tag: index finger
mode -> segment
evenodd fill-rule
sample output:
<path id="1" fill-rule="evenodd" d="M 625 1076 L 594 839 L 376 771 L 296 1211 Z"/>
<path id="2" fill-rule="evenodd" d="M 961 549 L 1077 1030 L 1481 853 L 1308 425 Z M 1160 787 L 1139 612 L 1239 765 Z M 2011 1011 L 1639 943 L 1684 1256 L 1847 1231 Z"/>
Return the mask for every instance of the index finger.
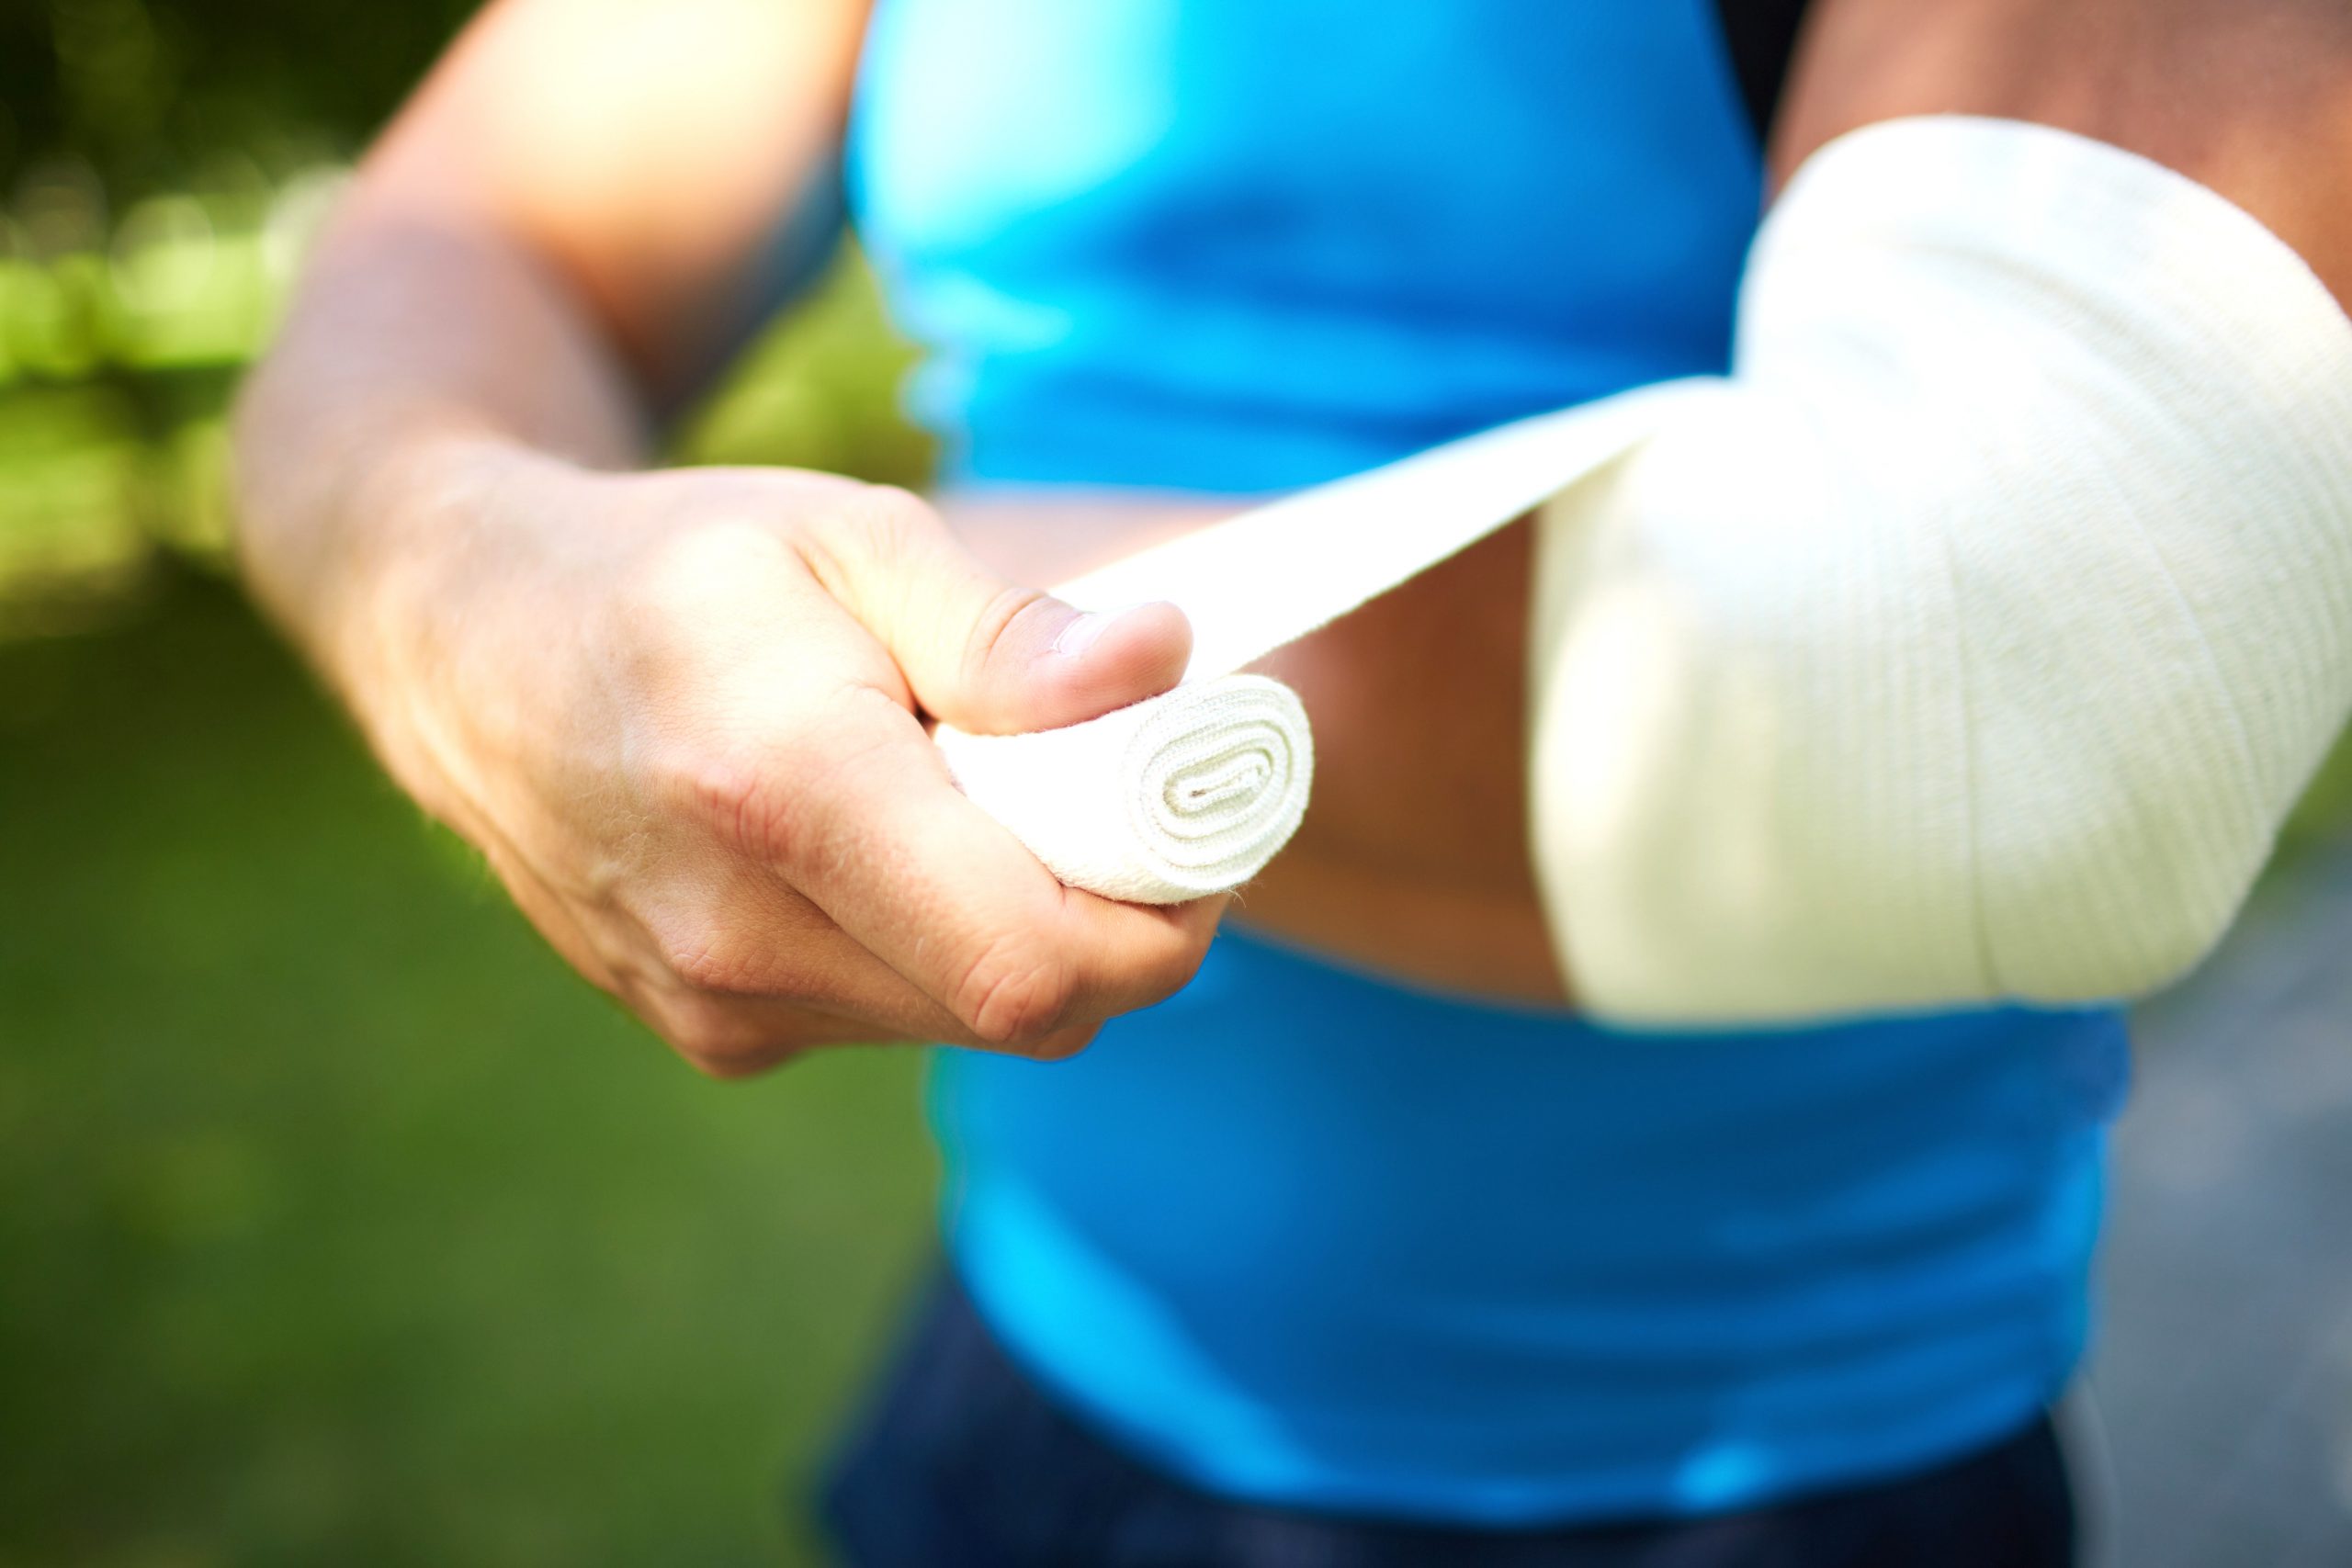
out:
<path id="1" fill-rule="evenodd" d="M 1063 886 L 1008 831 L 956 789 L 941 756 L 912 715 L 884 693 L 869 691 L 834 705 L 821 767 L 800 779 L 786 828 L 763 847 L 781 874 L 849 934 L 949 1011 L 981 1043 L 1019 1049 L 1077 1023 L 1095 1021 L 1163 1000 L 1191 979 L 1225 905 L 1222 897 L 1173 906 L 1129 906 Z"/>

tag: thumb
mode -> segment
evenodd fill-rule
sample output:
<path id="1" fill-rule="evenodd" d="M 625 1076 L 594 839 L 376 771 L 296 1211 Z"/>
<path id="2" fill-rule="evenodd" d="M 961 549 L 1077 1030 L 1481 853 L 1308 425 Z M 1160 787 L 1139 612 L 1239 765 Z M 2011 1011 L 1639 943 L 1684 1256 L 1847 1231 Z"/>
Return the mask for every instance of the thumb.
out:
<path id="1" fill-rule="evenodd" d="M 820 574 L 836 598 L 887 648 L 925 712 L 970 733 L 1012 734 L 1069 726 L 1166 691 L 1180 681 L 1190 659 L 1193 633 L 1182 611 L 1170 604 L 1146 604 L 1101 612 L 1082 612 L 1038 590 L 1022 588 L 985 570 L 952 535 L 933 507 L 907 492 L 875 487 L 858 502 L 865 513 L 850 530 L 829 530 Z"/>

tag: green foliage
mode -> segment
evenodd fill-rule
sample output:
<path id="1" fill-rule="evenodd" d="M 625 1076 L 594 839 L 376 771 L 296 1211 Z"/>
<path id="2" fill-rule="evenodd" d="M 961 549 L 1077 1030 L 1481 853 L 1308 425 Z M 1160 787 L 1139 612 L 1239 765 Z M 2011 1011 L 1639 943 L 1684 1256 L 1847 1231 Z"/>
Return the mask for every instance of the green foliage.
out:
<path id="1" fill-rule="evenodd" d="M 344 157 L 386 115 L 470 7 L 451 2 L 316 6 L 286 0 L 214 0 L 198 16 L 169 0 L 48 0 L 0 9 L 0 633 L 63 629 L 120 607 L 164 547 L 218 556 L 228 536 L 220 414 L 235 374 L 261 344 Z"/>
<path id="2" fill-rule="evenodd" d="M 471 6 L 455 3 L 322 6 L 267 0 L 207 6 L 201 26 L 166 0 L 53 0 L 0 13 L 0 637 L 103 624 L 135 607 L 163 553 L 217 566 L 230 541 L 224 408 L 237 376 L 264 344 L 349 156 L 397 103 Z M 739 374 L 682 436 L 681 460 L 788 463 L 911 484 L 928 472 L 928 446 L 897 414 L 895 391 L 908 355 L 888 332 L 869 281 L 850 254 L 809 301 L 746 356 Z"/>
<path id="3" fill-rule="evenodd" d="M 85 168 L 106 194 L 119 204 L 218 185 L 224 167 L 244 164 L 262 178 L 282 178 L 303 165 L 352 150 L 397 104 L 474 6 L 466 0 L 322 5 L 305 0 L 205 0 L 201 6 L 157 0 L 22 0 L 0 12 L 0 101 L 7 107 L 7 127 L 0 136 L 0 188 L 15 187 L 30 172 L 60 163 Z"/>

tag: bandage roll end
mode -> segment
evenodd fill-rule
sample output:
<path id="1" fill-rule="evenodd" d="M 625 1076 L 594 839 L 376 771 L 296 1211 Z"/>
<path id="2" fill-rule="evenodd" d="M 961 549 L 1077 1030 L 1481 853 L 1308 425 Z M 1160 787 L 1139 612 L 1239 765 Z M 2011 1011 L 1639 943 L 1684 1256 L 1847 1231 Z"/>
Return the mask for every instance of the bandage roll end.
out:
<path id="1" fill-rule="evenodd" d="M 1079 725 L 1017 736 L 975 736 L 942 727 L 937 741 L 958 786 L 1069 886 L 1131 903 L 1170 904 L 1231 890 L 1261 872 L 1295 833 L 1306 807 L 1313 770 L 1311 733 L 1303 705 L 1291 689 L 1266 677 L 1237 673 L 1190 684 Z"/>

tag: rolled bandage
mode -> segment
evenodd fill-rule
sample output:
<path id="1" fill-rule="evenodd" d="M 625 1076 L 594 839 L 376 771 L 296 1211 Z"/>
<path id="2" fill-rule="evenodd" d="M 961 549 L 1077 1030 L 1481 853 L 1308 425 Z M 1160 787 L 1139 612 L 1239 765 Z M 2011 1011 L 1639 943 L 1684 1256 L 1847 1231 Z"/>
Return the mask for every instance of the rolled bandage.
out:
<path id="1" fill-rule="evenodd" d="M 1195 682 L 1080 725 L 1010 738 L 951 734 L 941 741 L 961 789 L 986 807 L 1064 883 L 1114 898 L 1153 904 L 1178 902 L 1235 888 L 1261 870 L 1297 828 L 1306 808 L 1312 775 L 1312 741 L 1306 716 L 1294 691 L 1264 676 L 1233 674 Z"/>
<path id="2" fill-rule="evenodd" d="M 2352 708 L 2352 324 L 2300 258 L 2248 215 L 2189 179 L 2100 142 L 2015 122 L 1939 117 L 1869 127 L 1810 159 L 1763 228 L 1743 291 L 1736 371 L 1530 420 L 1256 511 L 1065 585 L 1063 596 L 1087 608 L 1172 599 L 1195 624 L 1194 663 L 1178 694 L 1068 731 L 1005 739 L 940 737 L 963 786 L 1070 883 L 1125 898 L 1182 898 L 1254 873 L 1299 820 L 1310 746 L 1295 705 L 1271 720 L 1283 744 L 1219 750 L 1218 681 L 1540 504 L 1531 669 L 1531 798 L 1537 877 L 1566 973 L 1592 1011 L 1630 1022 L 1749 1022 L 2015 998 L 2064 1004 L 2143 993 L 2191 966 L 2227 927 L 2289 809 Z M 1188 787 L 1224 812 L 1190 860 L 1165 854 Z"/>
<path id="3" fill-rule="evenodd" d="M 1532 508 L 1566 482 L 1620 456 L 1652 426 L 1664 388 L 1501 428 L 1249 512 L 1061 584 L 1056 596 L 1081 608 L 1108 608 L 1148 601 L 1176 603 L 1193 626 L 1193 653 L 1176 690 L 1078 726 L 1016 736 L 977 736 L 942 726 L 935 737 L 957 784 L 1067 885 L 1125 901 L 1166 904 L 1234 889 L 1261 870 L 1297 829 L 1306 805 L 1314 763 L 1311 730 L 1296 694 L 1271 678 L 1238 673 L 1247 665 L 1407 580 Z"/>
<path id="4" fill-rule="evenodd" d="M 2144 994 L 2190 969 L 2227 930 L 2287 815 L 2352 708 L 2352 323 L 2302 260 L 2251 217 L 2200 184 L 2109 145 L 2017 122 L 1934 118 L 1875 126 L 1827 146 L 1803 167 L 1760 233 L 1743 288 L 1735 377 L 1689 397 L 1621 468 L 1548 504 L 1538 531 L 1531 780 L 1537 870 L 1564 965 L 1594 1010 L 1631 1021 L 1746 1022 L 2005 999 L 2070 1005 Z"/>

